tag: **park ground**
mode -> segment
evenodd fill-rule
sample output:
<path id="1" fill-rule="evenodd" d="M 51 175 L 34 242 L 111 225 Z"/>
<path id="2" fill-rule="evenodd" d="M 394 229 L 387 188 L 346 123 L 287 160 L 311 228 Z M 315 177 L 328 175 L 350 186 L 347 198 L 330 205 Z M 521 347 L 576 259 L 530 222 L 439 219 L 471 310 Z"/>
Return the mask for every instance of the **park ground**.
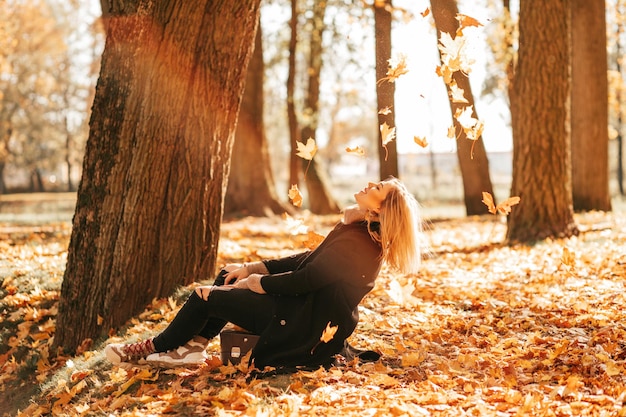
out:
<path id="1" fill-rule="evenodd" d="M 0 201 L 0 416 L 152 416 L 159 415 L 334 416 L 607 416 L 626 415 L 626 213 L 618 201 L 610 213 L 594 212 L 576 215 L 581 234 L 569 239 L 551 239 L 530 245 L 505 246 L 506 219 L 495 216 L 463 217 L 458 207 L 425 207 L 425 254 L 421 272 L 414 276 L 398 275 L 384 268 L 374 290 L 362 301 L 360 323 L 351 341 L 355 346 L 379 351 L 383 357 L 375 363 L 349 362 L 339 367 L 250 380 L 245 367 L 221 366 L 218 341 L 213 341 L 208 350 L 215 357 L 199 368 L 186 369 L 120 368 L 106 363 L 102 351 L 105 343 L 151 335 L 165 327 L 194 286 L 183 288 L 169 298 L 156 300 L 121 329 L 112 329 L 109 339 L 86 343 L 78 355 L 66 356 L 48 350 L 55 331 L 55 318 L 71 229 L 72 196 L 63 194 L 54 197 L 8 198 Z M 302 249 L 313 232 L 324 235 L 339 217 L 305 215 L 301 219 L 243 218 L 223 222 L 218 264 L 283 255 Z"/>

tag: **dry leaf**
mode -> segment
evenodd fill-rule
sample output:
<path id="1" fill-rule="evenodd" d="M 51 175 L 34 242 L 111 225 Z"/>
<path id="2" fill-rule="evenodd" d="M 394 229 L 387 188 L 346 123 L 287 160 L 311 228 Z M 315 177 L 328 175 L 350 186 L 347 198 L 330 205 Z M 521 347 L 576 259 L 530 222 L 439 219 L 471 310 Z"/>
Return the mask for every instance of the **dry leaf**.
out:
<path id="1" fill-rule="evenodd" d="M 382 140 L 382 145 L 384 146 L 388 144 L 390 142 L 395 139 L 396 135 L 396 128 L 394 127 L 389 127 L 385 121 L 380 127 L 381 136 Z"/>
<path id="2" fill-rule="evenodd" d="M 296 141 L 297 146 L 297 150 L 296 155 L 304 159 L 308 160 L 312 160 L 317 151 L 317 146 L 315 140 L 309 137 L 305 146 L 302 142 Z"/>
<path id="3" fill-rule="evenodd" d="M 386 115 L 391 114 L 391 108 L 388 106 L 384 108 L 379 110 L 378 113 L 378 114 L 382 115 Z"/>
<path id="4" fill-rule="evenodd" d="M 301 207 L 303 202 L 303 199 L 298 188 L 297 184 L 293 184 L 290 189 L 288 193 L 288 196 L 292 204 L 296 207 Z"/>
<path id="5" fill-rule="evenodd" d="M 360 146 L 356 146 L 352 148 L 348 147 L 345 149 L 347 153 L 354 154 L 362 157 L 365 156 L 365 150 Z"/>
<path id="6" fill-rule="evenodd" d="M 326 343 L 330 342 L 334 337 L 334 336 L 338 329 L 338 326 L 331 326 L 331 322 L 329 321 L 320 338 L 320 340 Z"/>
<path id="7" fill-rule="evenodd" d="M 423 137 L 414 136 L 414 141 L 415 143 L 423 148 L 426 148 L 428 145 L 428 141 Z"/>

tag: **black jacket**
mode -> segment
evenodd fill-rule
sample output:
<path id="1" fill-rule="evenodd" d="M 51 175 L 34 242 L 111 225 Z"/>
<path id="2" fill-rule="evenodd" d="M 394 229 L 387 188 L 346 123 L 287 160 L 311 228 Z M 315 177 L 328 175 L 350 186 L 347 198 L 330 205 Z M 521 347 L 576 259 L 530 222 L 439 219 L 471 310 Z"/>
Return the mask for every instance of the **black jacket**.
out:
<path id="1" fill-rule="evenodd" d="M 270 273 L 261 278 L 261 285 L 268 294 L 275 297 L 276 307 L 271 324 L 261 335 L 251 357 L 256 368 L 262 370 L 266 365 L 278 368 L 302 366 L 313 367 L 330 365 L 334 356 L 344 348 L 344 341 L 353 333 L 358 321 L 358 305 L 362 299 L 373 287 L 381 266 L 381 247 L 368 234 L 366 222 L 348 224 L 339 223 L 315 250 L 279 259 L 263 261 Z M 328 324 L 338 327 L 334 337 L 327 343 L 321 341 L 321 337 Z"/>

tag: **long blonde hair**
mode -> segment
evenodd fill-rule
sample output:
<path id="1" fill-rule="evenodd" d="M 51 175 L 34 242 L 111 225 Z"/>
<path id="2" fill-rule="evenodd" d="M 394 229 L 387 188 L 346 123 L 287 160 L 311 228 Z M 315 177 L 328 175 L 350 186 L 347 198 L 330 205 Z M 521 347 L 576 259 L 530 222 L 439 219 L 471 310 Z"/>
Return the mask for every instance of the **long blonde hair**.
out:
<path id="1" fill-rule="evenodd" d="M 393 268 L 403 273 L 415 273 L 419 268 L 421 261 L 421 251 L 419 237 L 421 230 L 421 220 L 419 204 L 399 179 L 392 177 L 384 181 L 392 185 L 386 197 L 382 202 L 378 219 L 380 224 L 378 234 L 371 236 L 381 243 L 383 260 Z"/>

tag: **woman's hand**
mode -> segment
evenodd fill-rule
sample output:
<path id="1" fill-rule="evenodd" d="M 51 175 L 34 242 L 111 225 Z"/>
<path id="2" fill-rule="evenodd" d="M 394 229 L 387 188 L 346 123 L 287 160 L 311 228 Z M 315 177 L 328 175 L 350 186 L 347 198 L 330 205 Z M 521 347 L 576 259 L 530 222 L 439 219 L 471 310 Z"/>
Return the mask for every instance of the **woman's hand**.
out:
<path id="1" fill-rule="evenodd" d="M 365 210 L 360 209 L 358 205 L 353 205 L 345 208 L 344 212 L 344 216 L 343 223 L 346 224 L 362 221 L 365 219 Z"/>
<path id="2" fill-rule="evenodd" d="M 262 287 L 260 281 L 263 275 L 259 274 L 251 274 L 246 278 L 240 279 L 234 284 L 234 288 L 244 289 L 248 289 L 256 293 L 261 294 L 266 294 L 265 290 Z"/>
<path id="3" fill-rule="evenodd" d="M 225 276 L 225 285 L 234 284 L 240 280 L 244 279 L 250 275 L 250 273 L 246 265 L 247 264 L 227 264 L 223 269 L 228 272 Z"/>

